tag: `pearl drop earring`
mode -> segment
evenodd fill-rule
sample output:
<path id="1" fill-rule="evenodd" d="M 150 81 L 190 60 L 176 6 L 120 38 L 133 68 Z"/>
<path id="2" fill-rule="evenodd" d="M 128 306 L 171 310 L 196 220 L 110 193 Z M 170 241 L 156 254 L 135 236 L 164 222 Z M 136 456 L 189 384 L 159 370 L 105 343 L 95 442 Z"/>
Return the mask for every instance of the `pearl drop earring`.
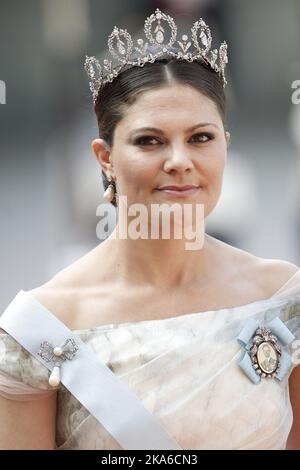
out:
<path id="1" fill-rule="evenodd" d="M 116 190 L 115 185 L 115 181 L 114 183 L 113 179 L 110 179 L 109 181 L 110 183 L 108 187 L 106 189 L 103 195 L 103 197 L 107 202 L 111 202 L 114 198 Z"/>

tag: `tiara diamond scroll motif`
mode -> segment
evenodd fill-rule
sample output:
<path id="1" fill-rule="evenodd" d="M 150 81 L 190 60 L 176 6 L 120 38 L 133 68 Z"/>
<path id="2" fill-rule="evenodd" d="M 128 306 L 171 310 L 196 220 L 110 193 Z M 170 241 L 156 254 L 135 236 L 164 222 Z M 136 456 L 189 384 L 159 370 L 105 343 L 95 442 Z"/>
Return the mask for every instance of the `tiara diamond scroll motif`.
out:
<path id="1" fill-rule="evenodd" d="M 147 63 L 153 63 L 161 57 L 167 55 L 177 59 L 187 60 L 188 62 L 192 62 L 196 60 L 204 62 L 220 75 L 224 88 L 227 83 L 225 76 L 225 67 L 228 62 L 227 49 L 227 43 L 224 41 L 218 49 L 211 50 L 212 41 L 212 37 L 210 29 L 202 18 L 195 22 L 191 29 L 191 37 L 184 33 L 178 41 L 177 36 L 177 27 L 173 18 L 157 9 L 154 13 L 145 19 L 144 30 L 146 41 L 141 38 L 137 39 L 135 44 L 126 29 L 120 29 L 115 26 L 108 38 L 108 48 L 111 56 L 111 60 L 105 59 L 102 64 L 93 56 L 86 56 L 84 67 L 90 79 L 89 85 L 93 96 L 94 103 L 96 102 L 99 92 L 107 82 L 112 82 L 123 70 L 136 66 L 142 67 Z"/>

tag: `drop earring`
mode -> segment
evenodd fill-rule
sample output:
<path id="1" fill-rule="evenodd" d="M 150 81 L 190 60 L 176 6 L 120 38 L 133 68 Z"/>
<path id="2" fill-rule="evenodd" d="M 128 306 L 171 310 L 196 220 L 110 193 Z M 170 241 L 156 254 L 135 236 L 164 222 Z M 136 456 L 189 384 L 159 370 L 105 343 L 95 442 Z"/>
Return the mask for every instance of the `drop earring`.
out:
<path id="1" fill-rule="evenodd" d="M 114 198 L 116 191 L 115 181 L 111 178 L 109 181 L 109 185 L 108 186 L 104 192 L 103 197 L 107 202 L 111 202 Z"/>

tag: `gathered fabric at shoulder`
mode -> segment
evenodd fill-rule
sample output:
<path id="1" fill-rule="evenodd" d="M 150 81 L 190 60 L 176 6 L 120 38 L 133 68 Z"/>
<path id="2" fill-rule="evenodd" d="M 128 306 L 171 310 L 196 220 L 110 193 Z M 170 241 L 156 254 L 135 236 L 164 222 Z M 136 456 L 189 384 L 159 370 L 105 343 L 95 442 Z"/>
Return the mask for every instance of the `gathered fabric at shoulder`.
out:
<path id="1" fill-rule="evenodd" d="M 0 395 L 8 399 L 23 401 L 39 399 L 47 395 L 54 394 L 61 386 L 55 387 L 50 386 L 48 381 L 49 377 L 49 370 L 42 364 L 13 338 L 8 333 L 0 332 Z"/>

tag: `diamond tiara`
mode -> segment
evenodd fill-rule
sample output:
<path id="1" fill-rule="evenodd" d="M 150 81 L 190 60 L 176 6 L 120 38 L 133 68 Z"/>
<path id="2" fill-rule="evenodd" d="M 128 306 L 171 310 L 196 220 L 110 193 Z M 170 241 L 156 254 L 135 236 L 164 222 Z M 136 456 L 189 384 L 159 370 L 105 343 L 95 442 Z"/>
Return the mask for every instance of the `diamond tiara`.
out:
<path id="1" fill-rule="evenodd" d="M 147 62 L 153 63 L 162 56 L 168 55 L 174 58 L 186 60 L 192 62 L 199 59 L 203 61 L 207 64 L 216 72 L 220 75 L 224 88 L 227 83 L 225 76 L 225 67 L 228 62 L 227 49 L 227 43 L 224 41 L 218 49 L 211 50 L 212 38 L 210 29 L 202 18 L 195 22 L 191 30 L 191 40 L 186 33 L 181 36 L 181 40 L 177 40 L 177 27 L 172 17 L 156 9 L 155 13 L 146 18 L 144 25 L 144 32 L 148 42 L 144 42 L 144 40 L 139 38 L 134 45 L 131 35 L 124 29 L 120 29 L 115 26 L 108 38 L 108 47 L 112 60 L 104 59 L 102 66 L 94 56 L 90 57 L 86 55 L 84 66 L 90 80 L 89 84 L 93 97 L 94 104 L 96 103 L 99 92 L 107 82 L 112 82 L 123 70 L 136 66 L 143 67 Z M 165 29 L 169 29 L 169 37 L 167 37 Z"/>

